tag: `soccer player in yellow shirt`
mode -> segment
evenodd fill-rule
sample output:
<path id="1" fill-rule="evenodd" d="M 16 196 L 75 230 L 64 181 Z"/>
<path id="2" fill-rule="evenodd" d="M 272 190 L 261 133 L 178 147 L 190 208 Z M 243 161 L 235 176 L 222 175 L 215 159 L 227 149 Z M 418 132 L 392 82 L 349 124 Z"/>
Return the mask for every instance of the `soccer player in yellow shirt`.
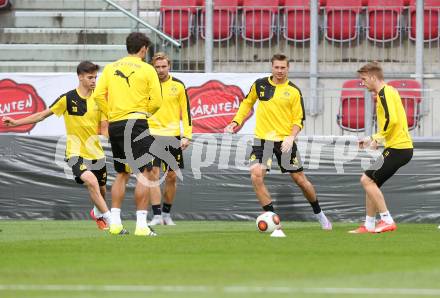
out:
<path id="1" fill-rule="evenodd" d="M 43 111 L 21 119 L 16 120 L 9 117 L 3 117 L 3 123 L 8 126 L 17 126 L 39 122 L 54 114 L 58 116 L 63 116 L 65 124 L 67 137 L 66 144 L 66 159 L 73 172 L 76 182 L 87 186 L 91 199 L 95 206 L 91 213 L 100 229 L 107 229 L 110 222 L 110 212 L 105 201 L 107 174 L 105 162 L 105 155 L 98 138 L 98 134 L 107 135 L 107 119 L 104 113 L 98 109 L 97 105 L 91 97 L 96 81 L 99 66 L 87 61 L 82 61 L 77 68 L 77 72 L 79 83 L 77 88 L 59 96 L 57 100 L 47 109 Z"/>
<path id="2" fill-rule="evenodd" d="M 314 187 L 304 174 L 302 165 L 295 141 L 304 124 L 305 116 L 303 99 L 300 89 L 288 79 L 289 63 L 288 58 L 281 54 L 275 54 L 272 58 L 272 76 L 256 80 L 247 96 L 241 104 L 237 113 L 230 124 L 226 127 L 225 131 L 233 133 L 235 127 L 240 126 L 257 100 L 256 123 L 254 144 L 250 157 L 250 165 L 251 179 L 258 199 L 264 211 L 274 211 L 271 197 L 264 183 L 265 174 L 270 170 L 274 153 L 282 173 L 289 173 L 290 177 L 301 189 L 304 195 L 311 205 L 315 215 L 324 230 L 331 230 L 332 226 L 322 210 L 319 204 Z"/>
<path id="3" fill-rule="evenodd" d="M 163 103 L 158 112 L 148 119 L 150 128 L 150 132 L 163 150 L 170 153 L 169 160 L 166 158 L 155 157 L 152 163 L 153 167 L 152 171 L 156 181 L 159 181 L 161 167 L 166 172 L 165 183 L 163 191 L 163 202 L 162 211 L 160 206 L 161 198 L 160 186 L 152 187 L 151 202 L 154 216 L 149 225 L 175 225 L 170 215 L 171 208 L 175 198 L 177 181 L 175 171 L 184 168 L 183 151 L 189 146 L 192 135 L 192 127 L 189 102 L 184 83 L 169 74 L 170 66 L 170 61 L 168 57 L 165 53 L 159 52 L 153 56 L 152 63 L 157 72 L 162 85 L 163 99 Z M 180 121 L 182 117 L 183 125 L 183 136 L 181 137 Z"/>
<path id="4" fill-rule="evenodd" d="M 381 155 L 376 161 L 362 176 L 360 181 L 366 193 L 366 217 L 365 224 L 356 229 L 348 232 L 353 233 L 376 233 L 394 231 L 397 227 L 390 213 L 387 208 L 383 194 L 380 188 L 383 184 L 397 172 L 397 170 L 409 162 L 413 155 L 413 144 L 408 129 L 406 114 L 398 91 L 384 82 L 383 70 L 379 64 L 374 61 L 365 65 L 358 70 L 358 74 L 364 86 L 370 91 L 376 93 L 376 108 L 378 132 L 372 136 L 366 137 L 359 141 L 359 148 L 363 149 L 368 148 L 377 149 L 379 144 L 383 144 L 385 148 Z M 380 215 L 380 220 L 376 226 L 376 215 L 377 211 Z"/>
<path id="5" fill-rule="evenodd" d="M 137 216 L 135 235 L 140 236 L 153 236 L 157 235 L 147 226 L 147 204 L 149 192 L 149 182 L 152 178 L 151 169 L 147 166 L 151 158 L 149 152 L 153 139 L 149 134 L 147 118 L 155 113 L 161 105 L 162 101 L 161 86 L 155 69 L 149 64 L 144 61 L 151 42 L 145 34 L 138 32 L 133 32 L 126 38 L 127 56 L 107 65 L 104 69 L 93 95 L 99 106 L 104 110 L 108 110 L 109 130 L 109 135 L 114 161 L 114 167 L 117 174 L 112 187 L 112 219 L 109 233 L 118 235 L 125 232 L 120 216 L 122 203 L 125 196 L 125 189 L 132 170 L 136 171 L 137 183 L 134 192 Z"/>

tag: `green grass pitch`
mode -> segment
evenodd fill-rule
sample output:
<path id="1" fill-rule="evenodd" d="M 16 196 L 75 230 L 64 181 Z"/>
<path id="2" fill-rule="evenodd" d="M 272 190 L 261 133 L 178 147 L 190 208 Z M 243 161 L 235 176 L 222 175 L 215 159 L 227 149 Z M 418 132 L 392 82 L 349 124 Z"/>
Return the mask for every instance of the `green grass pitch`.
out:
<path id="1" fill-rule="evenodd" d="M 160 237 L 113 236 L 98 230 L 93 221 L 15 221 L 1 220 L 0 228 L 0 297 L 174 297 L 338 297 L 440 297 L 440 232 L 435 224 L 399 224 L 396 232 L 380 234 L 352 235 L 346 232 L 356 224 L 336 223 L 332 232 L 322 231 L 317 223 L 284 222 L 283 227 L 288 238 L 272 238 L 256 231 L 254 222 L 222 222 L 214 221 L 178 222 L 176 227 L 161 226 L 156 229 Z M 127 220 L 124 225 L 133 233 L 135 223 Z"/>

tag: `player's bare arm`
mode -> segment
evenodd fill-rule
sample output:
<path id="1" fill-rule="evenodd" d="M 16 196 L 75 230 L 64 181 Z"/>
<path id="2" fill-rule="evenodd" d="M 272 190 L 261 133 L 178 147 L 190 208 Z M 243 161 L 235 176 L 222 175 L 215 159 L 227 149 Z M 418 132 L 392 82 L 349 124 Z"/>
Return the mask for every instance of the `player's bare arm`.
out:
<path id="1" fill-rule="evenodd" d="M 359 149 L 365 149 L 369 147 L 371 142 L 372 142 L 372 140 L 370 136 L 368 136 L 363 138 L 359 140 L 358 141 L 358 145 Z"/>
<path id="2" fill-rule="evenodd" d="M 379 144 L 378 141 L 373 139 L 369 136 L 363 138 L 358 141 L 358 147 L 361 149 L 365 149 L 369 148 L 375 150 L 377 149 Z"/>
<path id="3" fill-rule="evenodd" d="M 238 126 L 238 123 L 234 121 L 232 122 L 225 127 L 224 132 L 227 133 L 234 133 L 235 128 Z"/>
<path id="4" fill-rule="evenodd" d="M 98 132 L 99 135 L 102 135 L 107 138 L 109 137 L 108 128 L 108 121 L 106 120 L 100 122 L 100 126 Z"/>
<path id="5" fill-rule="evenodd" d="M 291 135 L 286 137 L 283 141 L 281 145 L 281 150 L 283 153 L 288 152 L 290 151 L 297 136 L 301 130 L 300 126 L 294 125 L 292 129 Z"/>
<path id="6" fill-rule="evenodd" d="M 6 117 L 8 116 L 2 118 L 2 121 L 5 126 L 12 127 L 36 123 L 42 121 L 46 118 L 52 115 L 53 115 L 53 113 L 50 109 L 46 109 L 45 111 L 39 112 L 27 117 L 20 119 L 14 119 L 10 117 Z"/>
<path id="7" fill-rule="evenodd" d="M 181 140 L 180 145 L 183 151 L 184 150 L 190 145 L 190 139 L 183 137 Z"/>

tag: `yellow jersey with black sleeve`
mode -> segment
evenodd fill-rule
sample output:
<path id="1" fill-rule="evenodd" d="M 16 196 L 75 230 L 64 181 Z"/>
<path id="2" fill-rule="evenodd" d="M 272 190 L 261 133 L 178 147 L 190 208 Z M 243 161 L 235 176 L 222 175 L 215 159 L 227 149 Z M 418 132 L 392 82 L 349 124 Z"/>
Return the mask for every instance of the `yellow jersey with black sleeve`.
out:
<path id="1" fill-rule="evenodd" d="M 251 88 L 249 93 L 240 105 L 239 109 L 233 120 L 240 126 L 243 121 L 257 100 L 258 100 L 258 105 L 256 113 L 256 123 L 255 134 L 256 138 L 272 141 L 283 141 L 285 137 L 291 135 L 292 127 L 296 125 L 302 129 L 304 124 L 305 116 L 304 105 L 302 95 L 300 89 L 289 80 L 282 84 L 276 84 L 272 81 L 272 77 L 265 77 L 255 81 Z"/>
<path id="2" fill-rule="evenodd" d="M 391 86 L 386 85 L 377 93 L 377 102 L 376 107 L 378 132 L 371 137 L 371 138 L 381 143 L 383 142 L 386 148 L 402 149 L 408 149 L 413 148 L 413 145 L 411 137 L 409 133 L 406 114 L 399 94 L 397 90 Z"/>
<path id="3" fill-rule="evenodd" d="M 159 110 L 151 117 L 148 120 L 151 135 L 166 136 L 181 136 L 180 121 L 182 118 L 183 126 L 183 137 L 190 139 L 192 138 L 192 125 L 189 100 L 187 94 L 184 83 L 170 75 L 167 81 L 162 82 L 162 90 L 163 102 Z"/>
<path id="4" fill-rule="evenodd" d="M 98 136 L 99 129 L 101 121 L 107 120 L 105 114 L 101 112 L 92 97 L 85 98 L 81 97 L 76 88 L 58 97 L 55 101 L 49 108 L 58 117 L 63 116 L 65 124 L 67 137 L 66 144 L 66 158 L 68 159 L 74 156 L 78 156 L 90 160 L 103 159 L 105 155 L 100 143 Z"/>
<path id="5" fill-rule="evenodd" d="M 93 95 L 101 110 L 107 113 L 109 122 L 113 122 L 131 119 L 145 119 L 156 112 L 160 107 L 162 102 L 161 85 L 157 74 L 154 68 L 139 57 L 127 56 L 113 63 L 106 65 L 99 79 Z"/>

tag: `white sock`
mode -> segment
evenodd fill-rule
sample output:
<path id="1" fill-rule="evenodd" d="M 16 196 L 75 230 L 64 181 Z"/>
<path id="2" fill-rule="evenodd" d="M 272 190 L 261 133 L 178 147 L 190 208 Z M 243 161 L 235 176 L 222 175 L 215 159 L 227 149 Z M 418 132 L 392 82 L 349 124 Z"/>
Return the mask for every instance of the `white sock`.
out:
<path id="1" fill-rule="evenodd" d="M 93 212 L 96 218 L 99 218 L 103 216 L 103 215 L 96 206 L 97 205 L 94 205 L 93 210 Z"/>
<path id="2" fill-rule="evenodd" d="M 318 219 L 320 222 L 323 221 L 327 221 L 327 219 L 323 211 L 321 209 L 321 212 L 317 214 L 314 215 L 318 218 Z"/>
<path id="3" fill-rule="evenodd" d="M 103 214 L 102 215 L 102 216 L 109 226 L 111 223 L 111 213 L 112 212 L 108 211 Z"/>
<path id="4" fill-rule="evenodd" d="M 367 230 L 371 231 L 375 229 L 375 222 L 376 218 L 375 217 L 371 217 L 367 215 L 365 221 L 365 226 Z"/>
<path id="5" fill-rule="evenodd" d="M 136 224 L 136 228 L 146 228 L 147 226 L 147 213 L 149 213 L 145 210 L 137 210 L 136 213 L 136 217 L 137 219 Z"/>
<path id="6" fill-rule="evenodd" d="M 387 212 L 380 213 L 381 220 L 385 221 L 387 224 L 391 224 L 395 222 L 394 221 L 390 213 L 388 212 L 390 211 L 385 211 Z"/>
<path id="7" fill-rule="evenodd" d="M 170 213 L 162 212 L 162 218 L 169 217 L 170 217 Z"/>
<path id="8" fill-rule="evenodd" d="M 111 223 L 117 225 L 118 225 L 122 224 L 120 215 L 121 211 L 121 209 L 119 208 L 111 208 Z"/>

